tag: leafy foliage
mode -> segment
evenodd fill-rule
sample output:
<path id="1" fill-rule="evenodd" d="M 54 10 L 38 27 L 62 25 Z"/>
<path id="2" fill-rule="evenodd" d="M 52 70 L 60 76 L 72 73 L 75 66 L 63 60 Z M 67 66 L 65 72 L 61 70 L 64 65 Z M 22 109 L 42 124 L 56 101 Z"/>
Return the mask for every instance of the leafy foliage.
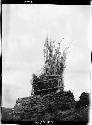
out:
<path id="1" fill-rule="evenodd" d="M 38 81 L 42 81 L 48 78 L 44 77 L 47 75 L 61 75 L 63 81 L 63 76 L 64 68 L 66 67 L 65 64 L 67 52 L 67 49 L 70 47 L 66 47 L 62 53 L 60 51 L 60 47 L 61 41 L 57 43 L 59 44 L 58 45 L 56 48 L 55 43 L 55 41 L 50 40 L 49 42 L 48 39 L 49 38 L 47 38 L 44 45 L 44 57 L 45 65 L 43 66 L 41 74 L 38 75 L 40 76 L 38 76 L 34 74 L 33 73 L 32 88 L 32 93 L 34 92 L 35 94 L 34 89 L 36 92 L 38 86 L 44 86 L 43 84 L 39 83 L 38 82 Z M 64 39 L 63 37 L 62 41 L 63 39 Z"/>
<path id="2" fill-rule="evenodd" d="M 44 54 L 45 66 L 44 73 L 50 75 L 62 75 L 63 72 L 65 67 L 66 53 L 66 47 L 65 49 L 61 55 L 60 49 L 60 46 L 61 42 L 58 42 L 58 46 L 56 48 L 55 45 L 55 41 L 50 41 L 52 40 L 48 41 L 48 38 L 47 38 L 45 43 L 44 46 Z"/>

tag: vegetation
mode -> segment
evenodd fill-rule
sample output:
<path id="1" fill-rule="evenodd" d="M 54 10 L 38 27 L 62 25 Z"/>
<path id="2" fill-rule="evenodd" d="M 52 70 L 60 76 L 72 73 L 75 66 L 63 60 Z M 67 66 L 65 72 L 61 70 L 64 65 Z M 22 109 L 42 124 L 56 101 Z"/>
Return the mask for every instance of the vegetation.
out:
<path id="1" fill-rule="evenodd" d="M 32 83 L 32 94 L 35 93 L 34 90 L 34 88 L 36 92 L 37 90 L 37 86 L 43 86 L 43 84 L 39 83 L 38 82 L 38 81 L 42 81 L 46 79 L 46 77 L 44 76 L 51 75 L 60 75 L 62 78 L 62 82 L 63 80 L 63 76 L 64 68 L 66 67 L 65 64 L 66 59 L 67 51 L 69 47 L 69 46 L 65 48 L 63 52 L 61 54 L 60 49 L 60 47 L 61 43 L 64 38 L 62 38 L 62 39 L 59 43 L 58 41 L 58 45 L 56 48 L 55 43 L 55 41 L 50 40 L 49 42 L 48 39 L 49 38 L 47 38 L 44 45 L 44 56 L 45 66 L 44 64 L 43 69 L 41 73 L 42 74 L 38 74 L 40 75 L 38 76 L 34 74 L 33 73 L 32 81 L 31 85 Z"/>
<path id="2" fill-rule="evenodd" d="M 66 57 L 65 49 L 61 55 L 60 48 L 61 41 L 59 42 L 58 43 L 58 44 L 57 48 L 55 45 L 55 41 L 51 41 L 49 42 L 47 37 L 45 44 L 44 45 L 44 58 L 45 62 L 44 73 L 47 75 L 62 75 L 63 71 L 65 67 L 65 63 Z"/>

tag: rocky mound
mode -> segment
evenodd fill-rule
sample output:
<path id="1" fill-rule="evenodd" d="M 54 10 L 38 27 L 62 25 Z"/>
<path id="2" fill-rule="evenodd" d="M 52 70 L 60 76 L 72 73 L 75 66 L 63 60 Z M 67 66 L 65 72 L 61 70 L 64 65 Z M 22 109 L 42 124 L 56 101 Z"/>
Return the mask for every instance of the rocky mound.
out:
<path id="1" fill-rule="evenodd" d="M 5 119 L 4 115 L 3 116 L 3 120 L 8 121 L 88 121 L 88 115 L 89 107 L 88 96 L 85 96 L 88 94 L 81 94 L 80 99 L 80 100 L 76 102 L 74 99 L 73 93 L 70 92 L 72 91 L 60 91 L 60 92 L 48 94 L 43 96 L 37 95 L 39 96 L 34 95 L 34 96 L 27 97 L 18 99 L 14 107 L 11 111 L 10 113 L 9 109 L 7 113 L 7 118 Z M 85 102 L 85 106 L 83 103 L 80 102 Z M 5 111 L 6 111 L 5 109 L 3 113 L 3 115 Z"/>
<path id="2" fill-rule="evenodd" d="M 40 96 L 41 95 L 30 97 L 18 99 L 16 102 L 16 105 L 14 107 L 14 114 L 13 112 L 14 119 L 18 120 L 37 121 L 41 121 L 41 120 L 45 121 L 50 120 L 54 120 L 54 117 L 56 120 L 56 117 L 59 111 L 61 111 L 70 110 L 75 108 L 75 102 L 73 94 L 69 91 L 65 92 L 63 91 L 61 91 L 57 93 L 46 94 L 48 95 Z"/>

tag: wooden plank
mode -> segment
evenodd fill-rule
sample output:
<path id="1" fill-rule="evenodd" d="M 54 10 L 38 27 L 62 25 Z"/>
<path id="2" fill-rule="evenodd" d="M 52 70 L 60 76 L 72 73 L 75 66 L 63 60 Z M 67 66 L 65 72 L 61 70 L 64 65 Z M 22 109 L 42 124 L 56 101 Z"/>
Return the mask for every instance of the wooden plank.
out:
<path id="1" fill-rule="evenodd" d="M 43 91 L 51 89 L 53 89 L 57 88 L 58 89 L 63 87 L 61 86 L 57 86 L 59 87 L 48 88 L 48 89 L 36 90 L 37 91 Z"/>
<path id="2" fill-rule="evenodd" d="M 56 79 L 62 79 L 62 77 L 57 77 L 59 78 L 54 78 L 46 80 L 40 81 L 38 81 L 38 83 L 41 82 L 45 82 L 50 81 Z"/>
<path id="3" fill-rule="evenodd" d="M 51 76 L 62 76 L 60 75 L 45 75 L 46 77 Z"/>

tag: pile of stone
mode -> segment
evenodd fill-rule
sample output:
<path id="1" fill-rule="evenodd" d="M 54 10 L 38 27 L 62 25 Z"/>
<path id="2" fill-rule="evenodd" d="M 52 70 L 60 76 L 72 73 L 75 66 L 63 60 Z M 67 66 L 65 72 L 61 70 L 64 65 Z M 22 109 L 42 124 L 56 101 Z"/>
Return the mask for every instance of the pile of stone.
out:
<path id="1" fill-rule="evenodd" d="M 21 98 L 17 100 L 15 105 L 13 109 L 5 108 L 3 106 L 2 111 L 2 120 L 5 121 L 88 121 L 89 105 L 89 98 L 88 94 L 81 94 L 80 99 L 80 100 L 76 102 L 74 99 L 73 93 L 70 92 L 72 91 L 61 91 L 61 90 L 56 93 L 53 93 L 47 94 L 43 96 L 37 95 L 38 96 L 34 95 L 29 97 Z M 82 101 L 82 106 L 81 104 Z"/>
<path id="2" fill-rule="evenodd" d="M 65 92 L 66 91 L 61 91 L 57 93 L 53 93 L 42 96 L 38 95 L 38 96 L 35 95 L 31 97 L 23 98 L 19 99 L 16 101 L 16 105 L 14 107 L 14 111 L 13 115 L 15 120 L 30 121 L 38 121 L 45 120 L 43 121 L 50 120 L 54 120 L 56 117 L 59 111 L 70 110 L 75 108 L 75 102 L 73 94 L 72 95 L 71 91 Z"/>

